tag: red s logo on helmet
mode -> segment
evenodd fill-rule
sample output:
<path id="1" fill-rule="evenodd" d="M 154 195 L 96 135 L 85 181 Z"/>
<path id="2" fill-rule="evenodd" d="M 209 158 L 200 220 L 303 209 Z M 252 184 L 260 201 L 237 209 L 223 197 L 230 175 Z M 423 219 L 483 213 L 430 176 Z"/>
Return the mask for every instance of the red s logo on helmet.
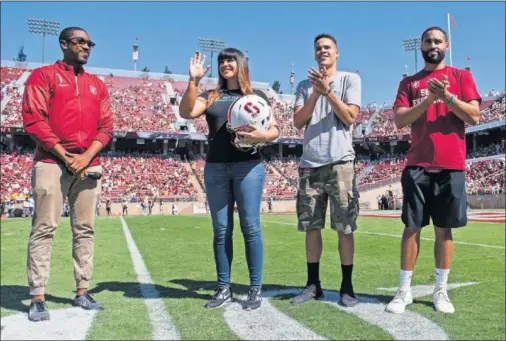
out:
<path id="1" fill-rule="evenodd" d="M 247 102 L 244 107 L 244 110 L 249 113 L 250 113 L 253 118 L 255 118 L 260 114 L 260 110 L 258 106 L 255 105 L 251 102 Z"/>

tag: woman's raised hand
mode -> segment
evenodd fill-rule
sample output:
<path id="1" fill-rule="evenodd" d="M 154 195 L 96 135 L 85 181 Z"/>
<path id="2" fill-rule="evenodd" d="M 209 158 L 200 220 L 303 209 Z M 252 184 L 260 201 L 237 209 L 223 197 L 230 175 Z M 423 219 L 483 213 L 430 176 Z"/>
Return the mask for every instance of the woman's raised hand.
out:
<path id="1" fill-rule="evenodd" d="M 196 52 L 192 57 L 190 61 L 189 72 L 190 79 L 193 79 L 198 82 L 199 81 L 204 77 L 209 70 L 211 66 L 204 67 L 205 60 L 205 56 L 200 54 L 200 52 Z"/>

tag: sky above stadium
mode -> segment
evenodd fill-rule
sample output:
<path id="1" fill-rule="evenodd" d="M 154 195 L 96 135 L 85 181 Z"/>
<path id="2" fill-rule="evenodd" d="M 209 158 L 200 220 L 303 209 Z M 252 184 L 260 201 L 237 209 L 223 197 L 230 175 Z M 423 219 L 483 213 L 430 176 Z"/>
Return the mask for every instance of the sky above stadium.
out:
<path id="1" fill-rule="evenodd" d="M 190 3 L 174 2 L 65 2 L 1 2 L 1 59 L 13 60 L 22 44 L 29 61 L 40 62 L 42 53 L 42 37 L 28 32 L 27 18 L 37 18 L 59 21 L 62 26 L 78 26 L 86 28 L 97 45 L 90 57 L 89 66 L 115 68 L 133 70 L 132 44 L 137 43 L 139 47 L 138 70 L 146 66 L 155 72 L 163 72 L 166 65 L 175 74 L 187 74 L 190 56 L 198 49 L 198 38 L 225 40 L 226 46 L 248 50 L 252 80 L 263 82 L 280 81 L 283 92 L 290 93 L 289 77 L 293 61 L 296 83 L 306 77 L 308 69 L 314 65 L 313 38 L 322 31 L 332 34 L 337 38 L 341 56 L 338 63 L 338 69 L 361 73 L 362 81 L 363 105 L 373 101 L 379 104 L 393 102 L 402 72 L 414 73 L 414 52 L 404 52 L 403 39 L 420 36 L 424 29 L 433 25 L 447 28 L 446 13 L 450 13 L 456 24 L 451 26 L 451 35 L 453 42 L 453 65 L 462 68 L 470 64 L 480 93 L 484 94 L 492 89 L 498 90 L 505 89 L 505 4 L 487 2 L 417 2 L 413 3 L 385 2 L 354 3 L 326 2 L 312 3 L 304 2 Z M 45 62 L 53 62 L 62 57 L 56 36 L 48 36 L 46 40 Z M 418 53 L 418 68 L 423 67 L 423 58 Z"/>

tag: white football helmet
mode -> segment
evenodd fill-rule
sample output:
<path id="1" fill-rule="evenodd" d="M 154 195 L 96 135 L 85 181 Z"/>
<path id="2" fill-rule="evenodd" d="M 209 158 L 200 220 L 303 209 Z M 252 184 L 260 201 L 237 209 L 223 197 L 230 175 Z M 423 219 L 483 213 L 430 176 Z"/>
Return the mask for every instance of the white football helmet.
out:
<path id="1" fill-rule="evenodd" d="M 272 110 L 268 102 L 261 97 L 253 94 L 254 95 L 247 95 L 239 98 L 232 103 L 228 112 L 228 120 L 227 127 L 233 136 L 232 144 L 240 150 L 247 151 L 262 145 L 261 143 L 255 144 L 247 144 L 241 141 L 241 137 L 234 133 L 241 131 L 250 131 L 249 125 L 254 125 L 258 129 L 265 131 L 268 130 L 272 120 Z"/>

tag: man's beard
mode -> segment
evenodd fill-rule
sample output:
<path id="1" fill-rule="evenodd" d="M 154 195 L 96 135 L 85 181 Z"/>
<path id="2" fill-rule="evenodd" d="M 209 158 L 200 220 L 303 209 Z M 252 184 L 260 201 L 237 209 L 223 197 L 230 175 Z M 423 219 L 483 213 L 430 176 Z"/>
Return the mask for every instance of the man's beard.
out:
<path id="1" fill-rule="evenodd" d="M 443 61 L 445 57 L 445 53 L 443 51 L 439 50 L 435 51 L 437 54 L 437 56 L 435 57 L 430 56 L 429 53 L 433 51 L 421 51 L 423 58 L 427 63 L 432 64 L 439 64 Z"/>

